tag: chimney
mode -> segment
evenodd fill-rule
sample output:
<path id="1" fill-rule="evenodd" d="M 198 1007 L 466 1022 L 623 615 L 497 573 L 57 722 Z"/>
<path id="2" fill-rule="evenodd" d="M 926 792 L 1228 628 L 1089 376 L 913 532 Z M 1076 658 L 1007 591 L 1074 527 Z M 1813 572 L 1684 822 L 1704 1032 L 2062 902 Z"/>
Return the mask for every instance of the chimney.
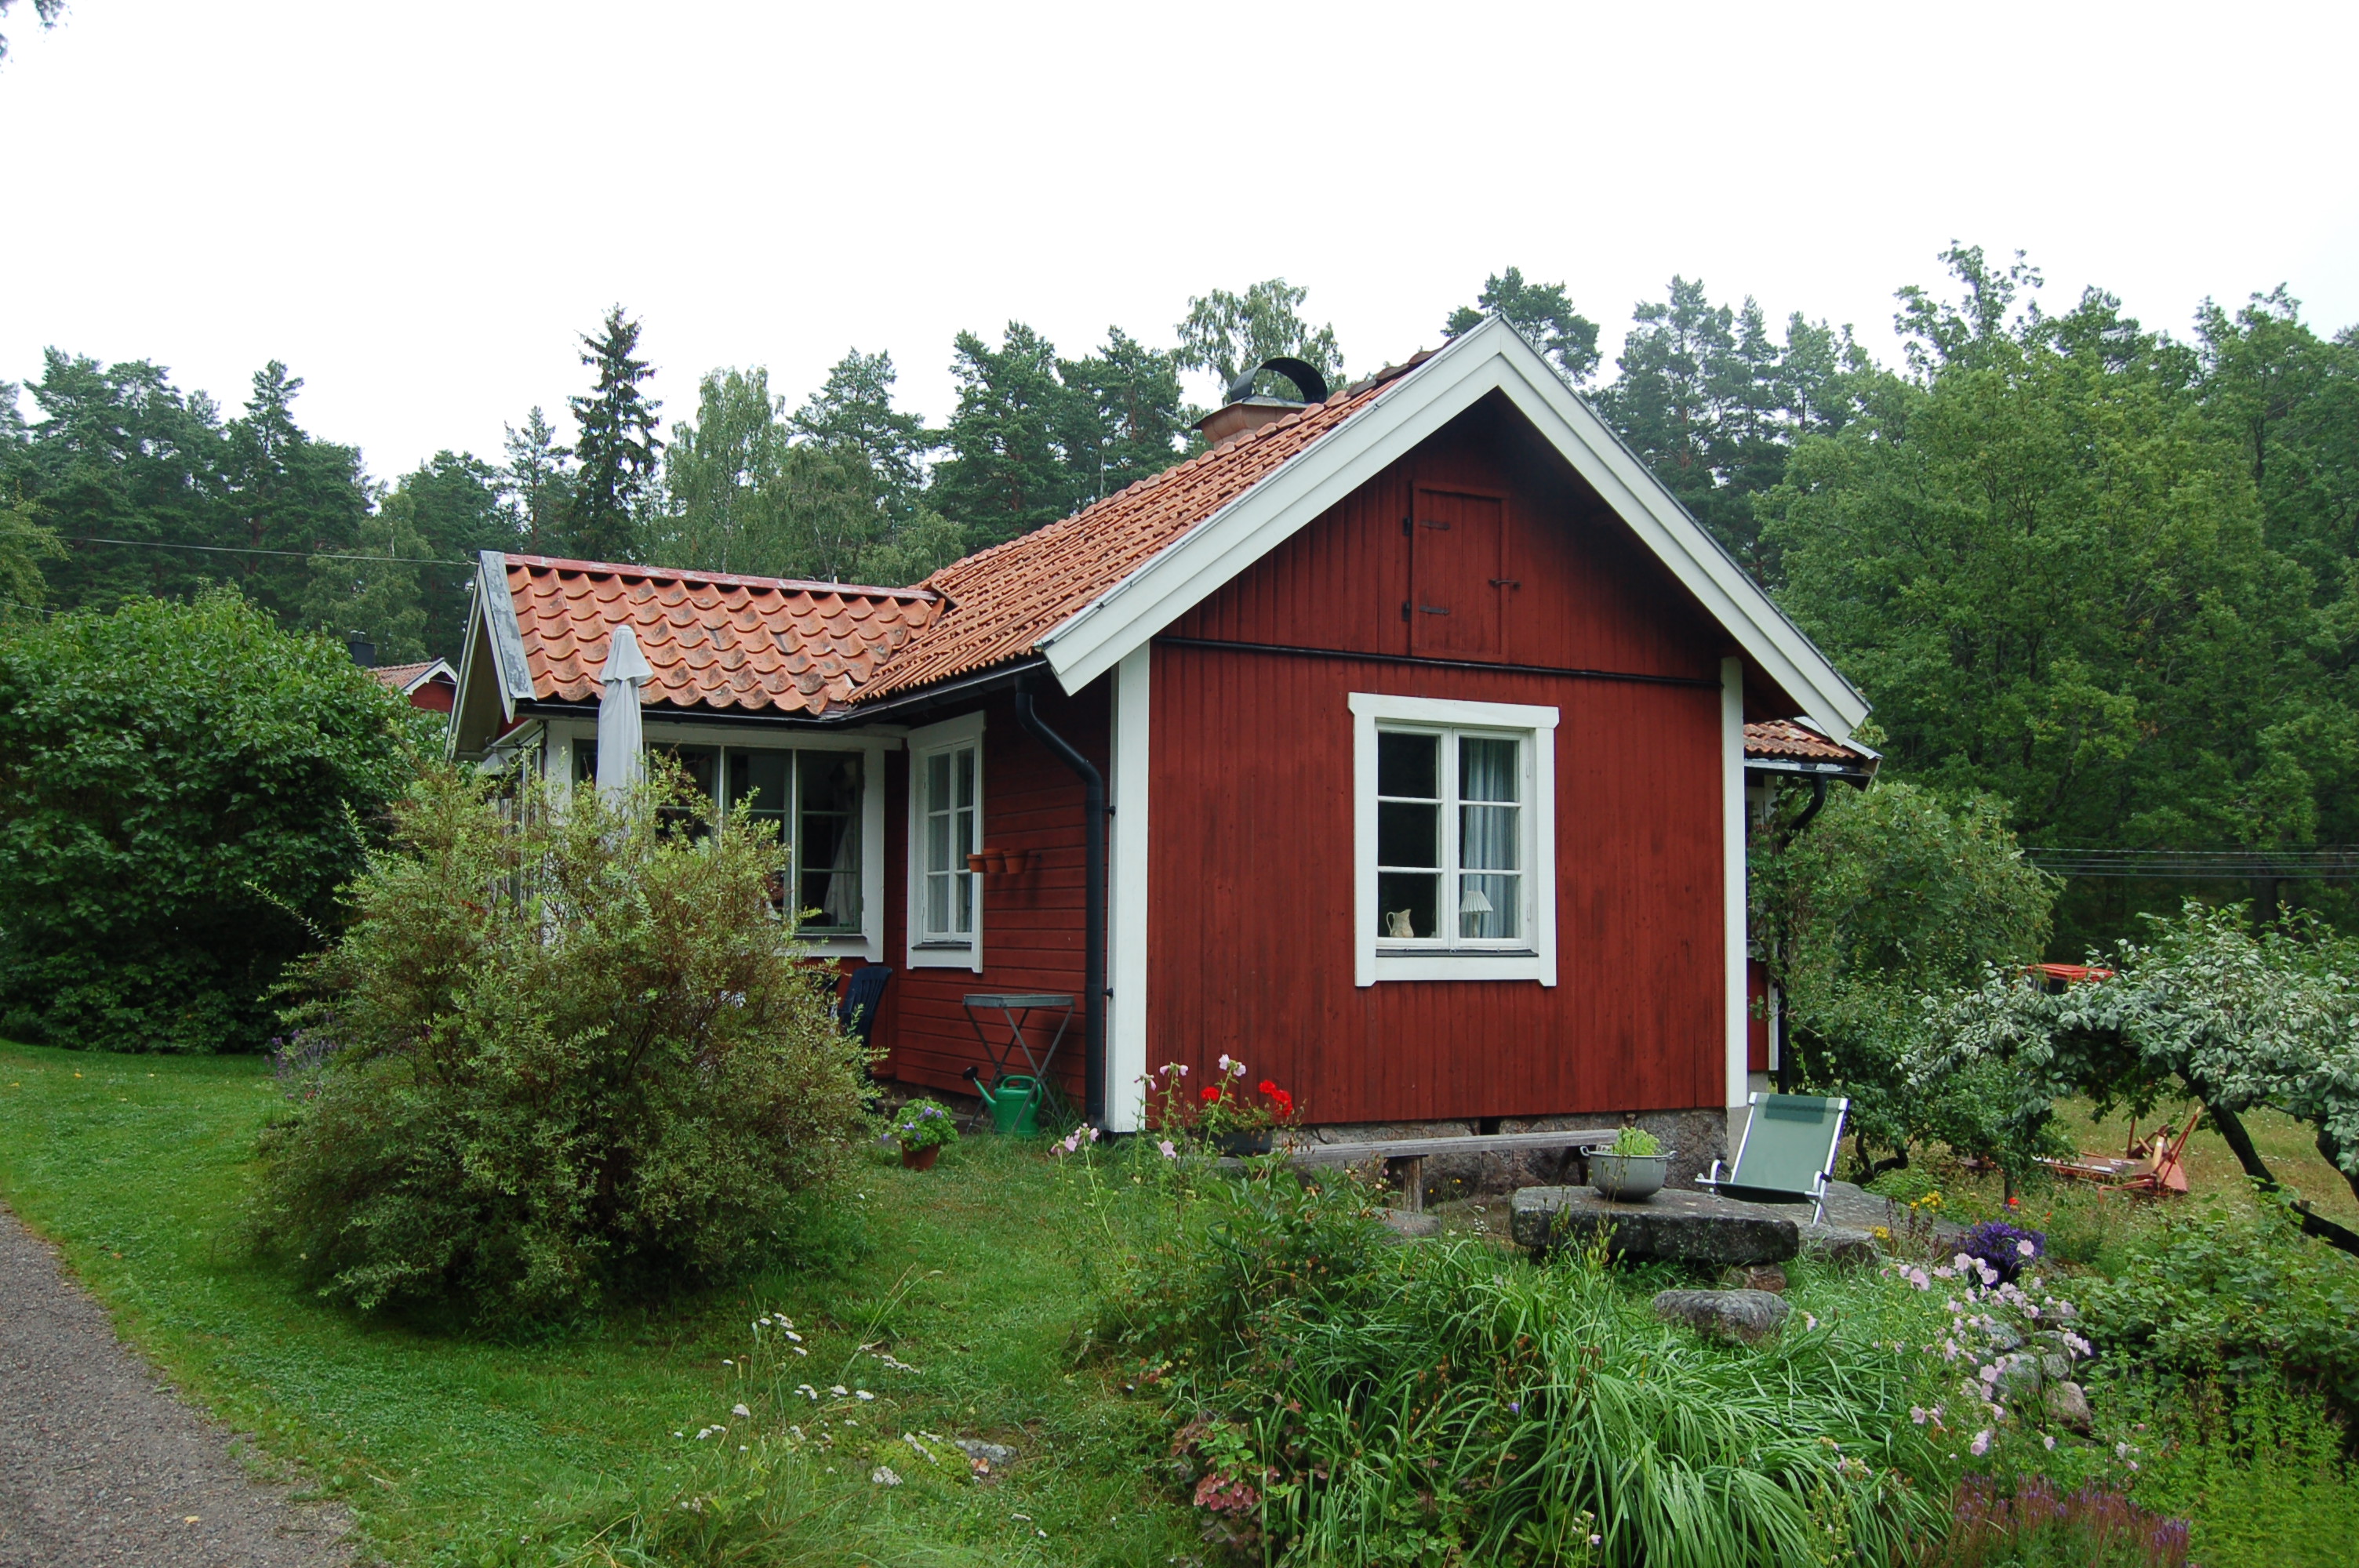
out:
<path id="1" fill-rule="evenodd" d="M 1281 356 L 1268 359 L 1237 375 L 1225 388 L 1223 406 L 1195 423 L 1210 447 L 1218 447 L 1228 440 L 1327 399 L 1328 390 L 1322 375 L 1304 360 Z M 1251 395 L 1255 377 L 1263 370 L 1274 371 L 1292 382 L 1305 401 L 1299 402 Z"/>
<path id="2" fill-rule="evenodd" d="M 350 655 L 355 664 L 364 668 L 374 667 L 375 660 L 375 649 L 372 641 L 363 633 L 355 631 L 346 633 L 346 642 Z"/>

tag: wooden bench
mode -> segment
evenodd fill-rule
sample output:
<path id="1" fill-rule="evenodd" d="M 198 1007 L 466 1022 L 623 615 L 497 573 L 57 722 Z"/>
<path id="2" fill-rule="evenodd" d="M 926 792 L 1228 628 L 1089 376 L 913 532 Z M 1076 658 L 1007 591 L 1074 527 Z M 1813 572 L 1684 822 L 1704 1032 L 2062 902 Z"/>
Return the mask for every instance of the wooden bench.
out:
<path id="1" fill-rule="evenodd" d="M 1280 1148 L 1290 1162 L 1307 1165 L 1355 1163 L 1375 1160 L 1405 1163 L 1404 1182 L 1410 1213 L 1422 1213 L 1424 1160 L 1432 1155 L 1508 1153 L 1529 1150 L 1560 1150 L 1612 1143 L 1622 1129 L 1610 1127 L 1481 1135 L 1452 1135 L 1382 1139 L 1361 1141 L 1297 1142 Z"/>

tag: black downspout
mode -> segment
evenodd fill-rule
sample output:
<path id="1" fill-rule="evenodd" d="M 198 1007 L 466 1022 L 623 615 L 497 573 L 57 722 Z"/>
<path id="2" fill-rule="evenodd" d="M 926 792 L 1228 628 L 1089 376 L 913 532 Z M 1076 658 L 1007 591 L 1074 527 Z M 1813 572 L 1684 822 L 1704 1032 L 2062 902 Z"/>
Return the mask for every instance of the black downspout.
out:
<path id="1" fill-rule="evenodd" d="M 1040 721 L 1024 676 L 1018 676 L 1014 705 L 1020 728 L 1049 748 L 1082 782 L 1084 786 L 1085 861 L 1084 1006 L 1085 1028 L 1084 1117 L 1091 1125 L 1103 1126 L 1105 1119 L 1106 877 L 1105 854 L 1107 806 L 1104 780 L 1099 770 L 1081 752 Z"/>

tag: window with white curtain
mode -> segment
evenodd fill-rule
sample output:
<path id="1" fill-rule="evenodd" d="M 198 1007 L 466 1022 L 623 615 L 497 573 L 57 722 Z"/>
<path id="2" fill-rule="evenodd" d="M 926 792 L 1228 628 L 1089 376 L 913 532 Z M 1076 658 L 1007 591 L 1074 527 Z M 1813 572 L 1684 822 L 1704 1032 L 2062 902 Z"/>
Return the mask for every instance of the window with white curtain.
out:
<path id="1" fill-rule="evenodd" d="M 1352 694 L 1355 730 L 1355 910 L 1359 984 L 1396 979 L 1523 979 L 1554 984 L 1553 749 L 1556 708 Z"/>

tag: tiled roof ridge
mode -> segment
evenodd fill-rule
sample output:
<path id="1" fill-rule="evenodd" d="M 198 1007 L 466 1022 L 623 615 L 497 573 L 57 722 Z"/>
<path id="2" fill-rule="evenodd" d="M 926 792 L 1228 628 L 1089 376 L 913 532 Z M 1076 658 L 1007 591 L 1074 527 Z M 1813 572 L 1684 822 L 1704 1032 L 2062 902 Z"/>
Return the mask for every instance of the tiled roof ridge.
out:
<path id="1" fill-rule="evenodd" d="M 834 593 L 843 597 L 888 598 L 929 601 L 938 597 L 935 591 L 922 585 L 894 587 L 782 578 L 551 557 L 506 551 L 506 563 L 523 568 L 707 583 L 717 587 L 737 587 L 817 594 Z"/>

